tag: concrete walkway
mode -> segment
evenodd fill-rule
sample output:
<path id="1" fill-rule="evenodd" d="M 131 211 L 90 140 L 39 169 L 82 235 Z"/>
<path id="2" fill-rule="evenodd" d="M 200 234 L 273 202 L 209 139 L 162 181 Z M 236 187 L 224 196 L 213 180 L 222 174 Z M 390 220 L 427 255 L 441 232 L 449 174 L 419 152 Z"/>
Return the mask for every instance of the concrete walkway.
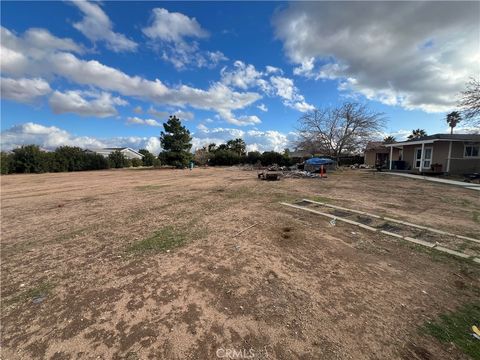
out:
<path id="1" fill-rule="evenodd" d="M 459 181 L 445 179 L 426 176 L 410 174 L 403 173 L 387 172 L 379 172 L 382 174 L 392 175 L 405 177 L 419 180 L 423 180 L 451 185 L 458 186 L 469 189 L 480 191 L 480 184 L 477 184 Z"/>

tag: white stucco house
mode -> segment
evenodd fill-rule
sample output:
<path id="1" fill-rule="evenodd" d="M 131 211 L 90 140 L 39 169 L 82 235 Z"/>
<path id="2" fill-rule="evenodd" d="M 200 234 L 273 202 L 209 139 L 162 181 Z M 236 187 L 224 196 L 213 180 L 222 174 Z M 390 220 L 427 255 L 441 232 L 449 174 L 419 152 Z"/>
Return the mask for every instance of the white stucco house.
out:
<path id="1" fill-rule="evenodd" d="M 88 149 L 87 151 L 96 153 L 101 155 L 105 157 L 108 157 L 112 152 L 119 151 L 124 154 L 125 158 L 130 159 L 142 159 L 143 155 L 140 153 L 128 147 L 123 147 L 121 148 L 106 148 Z"/>

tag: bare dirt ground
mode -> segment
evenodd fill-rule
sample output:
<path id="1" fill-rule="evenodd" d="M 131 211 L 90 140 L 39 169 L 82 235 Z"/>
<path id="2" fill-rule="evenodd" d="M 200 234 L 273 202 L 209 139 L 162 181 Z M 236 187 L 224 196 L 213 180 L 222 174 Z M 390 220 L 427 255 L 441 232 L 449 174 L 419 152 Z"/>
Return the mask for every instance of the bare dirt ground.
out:
<path id="1" fill-rule="evenodd" d="M 2 359 L 212 359 L 236 356 L 275 359 L 463 359 L 467 358 L 452 344 L 444 344 L 419 331 L 419 326 L 445 312 L 467 303 L 478 302 L 480 294 L 480 265 L 409 245 L 402 241 L 345 224 L 329 225 L 328 219 L 279 205 L 280 201 L 292 202 L 307 198 L 396 218 L 476 238 L 480 230 L 480 198 L 475 191 L 362 171 L 340 171 L 324 179 L 284 179 L 278 182 L 258 181 L 254 172 L 230 168 L 188 170 L 125 170 L 33 175 L 1 176 L 1 238 Z M 167 227 L 187 239 L 183 245 L 167 252 L 130 252 L 131 247 Z M 258 224 L 237 236 L 232 236 L 254 224 Z"/>

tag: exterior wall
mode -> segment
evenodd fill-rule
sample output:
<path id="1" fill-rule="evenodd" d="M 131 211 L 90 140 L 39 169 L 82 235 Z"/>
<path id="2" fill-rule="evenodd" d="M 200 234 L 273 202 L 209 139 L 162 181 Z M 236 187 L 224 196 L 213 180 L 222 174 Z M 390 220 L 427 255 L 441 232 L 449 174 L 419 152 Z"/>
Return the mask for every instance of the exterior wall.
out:
<path id="1" fill-rule="evenodd" d="M 376 157 L 376 153 L 374 150 L 370 150 L 365 152 L 364 161 L 365 164 L 373 167 L 374 166 L 375 166 Z"/>
<path id="2" fill-rule="evenodd" d="M 365 151 L 364 158 L 364 163 L 367 165 L 374 167 L 376 164 L 377 154 L 380 153 L 387 154 L 387 158 L 389 158 L 390 151 L 390 147 L 385 150 L 371 150 Z M 393 148 L 392 156 L 392 160 L 394 161 L 399 160 L 399 149 L 397 148 Z M 387 161 L 387 165 L 388 167 L 388 163 Z"/>
<path id="3" fill-rule="evenodd" d="M 446 141 L 438 141 L 440 142 L 435 142 L 432 147 L 433 147 L 432 160 L 431 164 L 441 164 L 442 166 L 442 172 L 446 172 L 447 168 L 448 155 L 449 147 L 450 142 Z M 453 152 L 453 147 L 452 150 Z"/>
<path id="4" fill-rule="evenodd" d="M 480 158 L 464 158 L 464 142 L 458 141 L 454 141 L 452 144 L 452 149 L 449 174 L 460 174 L 474 172 L 480 172 Z M 447 171 L 447 166 L 449 146 L 449 141 L 438 141 L 432 144 L 425 144 L 425 147 L 433 147 L 432 161 L 431 164 L 441 164 L 443 173 Z M 421 145 L 408 145 L 403 147 L 403 156 L 408 165 L 408 168 L 413 171 L 417 171 L 419 170 L 414 168 L 414 159 L 415 149 L 421 147 Z"/>
<path id="5" fill-rule="evenodd" d="M 414 170 L 414 162 L 413 164 L 414 156 L 414 151 L 416 147 L 417 146 L 410 145 L 412 146 L 403 146 L 403 159 L 407 164 L 406 169 L 410 170 Z"/>
<path id="6" fill-rule="evenodd" d="M 126 149 L 121 151 L 127 159 L 141 159 L 144 158 L 140 155 L 136 153 L 129 150 L 130 149 Z"/>
<path id="7" fill-rule="evenodd" d="M 453 142 L 452 146 L 452 150 L 450 168 L 450 174 L 460 174 L 476 172 L 480 172 L 480 157 L 474 158 L 464 158 L 464 142 Z"/>

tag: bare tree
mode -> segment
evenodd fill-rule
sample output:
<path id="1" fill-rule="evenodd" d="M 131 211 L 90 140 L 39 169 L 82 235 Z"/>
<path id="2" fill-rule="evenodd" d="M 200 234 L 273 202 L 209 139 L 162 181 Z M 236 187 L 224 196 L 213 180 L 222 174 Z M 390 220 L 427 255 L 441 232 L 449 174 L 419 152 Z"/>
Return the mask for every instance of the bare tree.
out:
<path id="1" fill-rule="evenodd" d="M 330 108 L 316 109 L 306 114 L 299 119 L 299 141 L 296 146 L 311 151 L 313 148 L 317 152 L 334 157 L 338 163 L 339 158 L 342 154 L 354 152 L 364 148 L 367 142 L 377 137 L 384 125 L 385 120 L 383 114 L 372 111 L 365 105 L 356 103 L 347 102 L 340 106 L 335 108 Z"/>
<path id="2" fill-rule="evenodd" d="M 459 104 L 463 117 L 464 121 L 473 125 L 480 125 L 480 80 L 473 77 L 471 77 L 469 81 L 466 85 L 466 89 L 462 92 Z"/>

